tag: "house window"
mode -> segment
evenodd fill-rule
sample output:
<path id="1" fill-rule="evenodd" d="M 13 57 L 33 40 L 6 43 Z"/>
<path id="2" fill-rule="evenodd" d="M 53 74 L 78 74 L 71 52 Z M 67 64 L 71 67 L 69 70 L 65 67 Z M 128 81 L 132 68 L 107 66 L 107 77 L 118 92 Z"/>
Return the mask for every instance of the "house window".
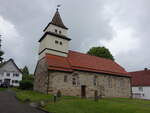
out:
<path id="1" fill-rule="evenodd" d="M 19 74 L 16 74 L 16 77 L 19 77 Z"/>
<path id="2" fill-rule="evenodd" d="M 97 78 L 98 77 L 94 76 L 93 81 L 93 85 L 96 86 L 97 84 Z"/>
<path id="3" fill-rule="evenodd" d="M 68 76 L 66 74 L 64 77 L 64 82 L 67 82 Z"/>
<path id="4" fill-rule="evenodd" d="M 108 87 L 111 88 L 112 88 L 112 79 L 110 77 L 108 80 Z"/>
<path id="5" fill-rule="evenodd" d="M 59 34 L 61 34 L 61 31 L 59 31 Z"/>
<path id="6" fill-rule="evenodd" d="M 20 81 L 16 80 L 15 79 L 15 83 L 18 83 Z"/>
<path id="7" fill-rule="evenodd" d="M 5 74 L 8 76 L 10 76 L 10 73 Z"/>
<path id="8" fill-rule="evenodd" d="M 55 44 L 58 44 L 59 43 L 56 39 L 55 42 Z"/>
<path id="9" fill-rule="evenodd" d="M 139 91 L 143 92 L 141 91 L 143 91 L 143 87 L 139 87 Z"/>
<path id="10" fill-rule="evenodd" d="M 14 79 L 13 81 L 12 79 L 12 83 L 15 83 Z"/>
<path id="11" fill-rule="evenodd" d="M 20 75 L 15 73 L 13 74 L 14 78 L 15 76 L 18 77 Z"/>
<path id="12" fill-rule="evenodd" d="M 57 33 L 57 29 L 55 29 L 55 33 Z"/>
<path id="13" fill-rule="evenodd" d="M 62 45 L 62 42 L 60 42 L 60 45 Z"/>

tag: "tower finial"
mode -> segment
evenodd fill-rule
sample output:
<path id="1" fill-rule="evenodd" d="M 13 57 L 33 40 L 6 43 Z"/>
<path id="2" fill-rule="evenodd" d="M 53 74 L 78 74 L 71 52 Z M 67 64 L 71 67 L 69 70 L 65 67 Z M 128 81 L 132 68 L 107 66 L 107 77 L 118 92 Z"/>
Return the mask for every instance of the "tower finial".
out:
<path id="1" fill-rule="evenodd" d="M 57 6 L 57 10 L 56 8 L 57 12 L 61 6 L 59 3 Z"/>

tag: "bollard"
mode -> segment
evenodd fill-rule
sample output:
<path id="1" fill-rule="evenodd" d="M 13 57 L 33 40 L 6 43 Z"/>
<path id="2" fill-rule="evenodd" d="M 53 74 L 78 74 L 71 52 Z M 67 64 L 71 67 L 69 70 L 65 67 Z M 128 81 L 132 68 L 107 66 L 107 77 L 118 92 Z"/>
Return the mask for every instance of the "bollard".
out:
<path id="1" fill-rule="evenodd" d="M 98 92 L 99 91 L 95 90 L 94 95 L 94 99 L 97 103 L 98 99 Z"/>
<path id="2" fill-rule="evenodd" d="M 56 93 L 54 96 L 54 103 L 56 103 L 57 99 Z"/>

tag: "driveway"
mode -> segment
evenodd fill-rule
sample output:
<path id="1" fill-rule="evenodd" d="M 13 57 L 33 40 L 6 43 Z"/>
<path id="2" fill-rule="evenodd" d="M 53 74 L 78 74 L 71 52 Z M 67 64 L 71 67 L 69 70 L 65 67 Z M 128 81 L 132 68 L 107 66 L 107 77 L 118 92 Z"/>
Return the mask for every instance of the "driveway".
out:
<path id="1" fill-rule="evenodd" d="M 5 90 L 7 91 L 0 91 L 0 113 L 46 113 L 35 108 L 31 107 L 27 104 L 23 103 L 19 101 L 15 98 L 15 94 L 14 92 L 10 90 Z"/>

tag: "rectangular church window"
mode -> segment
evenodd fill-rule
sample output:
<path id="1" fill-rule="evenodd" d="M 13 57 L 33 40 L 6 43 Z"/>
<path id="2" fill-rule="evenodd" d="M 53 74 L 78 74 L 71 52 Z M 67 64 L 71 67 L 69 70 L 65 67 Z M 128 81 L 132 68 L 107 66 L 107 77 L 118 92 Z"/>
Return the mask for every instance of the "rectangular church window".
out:
<path id="1" fill-rule="evenodd" d="M 66 74 L 64 77 L 64 82 L 68 82 L 67 81 L 68 78 Z"/>
<path id="2" fill-rule="evenodd" d="M 119 82 L 121 83 L 119 84 L 122 89 L 124 86 L 124 80 L 122 78 Z"/>
<path id="3" fill-rule="evenodd" d="M 93 81 L 93 85 L 96 86 L 97 84 L 97 78 L 98 77 L 94 76 Z"/>
<path id="4" fill-rule="evenodd" d="M 112 79 L 110 77 L 108 80 L 108 87 L 111 88 L 112 88 Z"/>

